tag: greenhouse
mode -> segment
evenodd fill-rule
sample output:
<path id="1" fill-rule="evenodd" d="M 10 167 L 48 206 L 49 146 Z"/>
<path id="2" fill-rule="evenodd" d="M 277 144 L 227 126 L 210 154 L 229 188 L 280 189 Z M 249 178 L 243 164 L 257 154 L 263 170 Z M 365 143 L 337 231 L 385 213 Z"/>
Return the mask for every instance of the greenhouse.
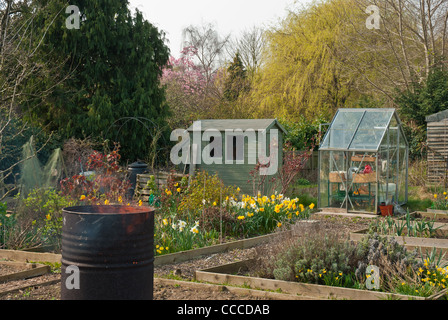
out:
<path id="1" fill-rule="evenodd" d="M 408 144 L 400 121 L 395 109 L 339 109 L 325 135 L 319 148 L 319 208 L 338 208 L 343 209 L 347 212 L 364 212 L 377 214 L 385 206 L 392 208 L 397 205 L 404 205 L 407 201 Z"/>

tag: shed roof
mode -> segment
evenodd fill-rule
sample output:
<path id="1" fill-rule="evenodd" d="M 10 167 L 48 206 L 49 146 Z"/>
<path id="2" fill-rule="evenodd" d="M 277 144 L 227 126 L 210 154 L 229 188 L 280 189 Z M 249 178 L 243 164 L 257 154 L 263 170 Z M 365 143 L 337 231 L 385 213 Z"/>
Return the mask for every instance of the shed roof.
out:
<path id="1" fill-rule="evenodd" d="M 268 130 L 275 126 L 277 126 L 283 133 L 287 133 L 283 126 L 279 123 L 277 119 L 218 119 L 216 120 L 199 120 L 195 122 L 201 122 L 201 131 L 205 131 L 210 129 L 214 129 L 220 131 L 225 131 L 226 129 L 235 130 L 240 129 L 244 131 L 248 129 L 259 130 Z M 193 132 L 193 125 L 188 128 L 188 131 Z"/>
<path id="2" fill-rule="evenodd" d="M 320 150 L 362 151 L 377 151 L 379 148 L 387 130 L 394 118 L 398 126 L 401 123 L 395 109 L 385 108 L 371 108 L 367 109 L 357 108 L 340 108 L 337 112 L 329 128 L 319 149 Z M 399 129 L 403 140 L 407 142 L 404 136 L 401 128 Z"/>
<path id="3" fill-rule="evenodd" d="M 439 122 L 443 120 L 448 118 L 448 109 L 431 115 L 426 117 L 426 122 Z"/>

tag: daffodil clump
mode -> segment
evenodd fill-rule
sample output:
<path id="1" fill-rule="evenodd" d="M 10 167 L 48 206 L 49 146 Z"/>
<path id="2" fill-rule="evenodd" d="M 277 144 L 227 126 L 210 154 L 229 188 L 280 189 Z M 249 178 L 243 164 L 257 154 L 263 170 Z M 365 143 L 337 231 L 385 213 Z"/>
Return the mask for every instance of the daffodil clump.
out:
<path id="1" fill-rule="evenodd" d="M 441 289 L 445 289 L 448 284 L 448 266 L 442 267 L 438 266 L 438 265 L 431 267 L 428 260 L 424 258 L 424 268 L 419 268 L 417 274 L 422 284 L 428 285 L 431 287 L 438 287 Z"/>
<path id="2" fill-rule="evenodd" d="M 263 196 L 259 195 L 255 197 L 243 194 L 240 201 L 232 197 L 227 197 L 221 205 L 238 218 L 237 220 L 246 222 L 245 227 L 245 233 L 253 235 L 256 234 L 263 234 L 272 232 L 286 224 L 295 222 L 297 220 L 309 218 L 315 205 L 305 206 L 299 202 L 299 198 L 290 199 L 282 194 L 273 194 L 270 196 Z"/>
<path id="3" fill-rule="evenodd" d="M 448 193 L 446 192 L 444 192 L 440 194 L 434 194 L 434 198 L 432 202 L 431 209 L 440 210 L 448 210 Z"/>
<path id="4" fill-rule="evenodd" d="M 427 297 L 446 289 L 448 284 L 448 266 L 443 267 L 430 263 L 429 259 L 423 259 L 423 266 L 419 267 L 411 281 L 401 280 L 399 284 L 396 285 L 396 292 L 398 293 L 410 295 Z"/>
<path id="5" fill-rule="evenodd" d="M 182 220 L 178 220 L 174 218 L 163 218 L 158 221 L 156 225 L 155 241 L 156 247 L 156 254 L 160 255 L 198 248 L 217 243 L 219 236 L 215 231 L 208 231 L 201 229 L 199 221 L 196 221 L 192 223 Z"/>

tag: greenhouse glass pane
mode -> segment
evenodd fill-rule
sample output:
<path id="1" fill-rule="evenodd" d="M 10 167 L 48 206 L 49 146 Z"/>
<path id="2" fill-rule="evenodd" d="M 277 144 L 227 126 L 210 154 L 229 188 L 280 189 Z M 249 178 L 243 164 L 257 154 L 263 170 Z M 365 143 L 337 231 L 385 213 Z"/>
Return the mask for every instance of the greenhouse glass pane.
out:
<path id="1" fill-rule="evenodd" d="M 346 150 L 348 147 L 350 142 L 363 115 L 365 110 L 361 109 L 354 109 L 350 110 L 344 109 L 338 112 L 334 119 L 332 124 L 328 131 L 322 144 L 321 145 L 320 149 L 337 149 Z"/>
<path id="2" fill-rule="evenodd" d="M 351 150 L 378 150 L 388 126 L 392 116 L 393 116 L 393 111 L 383 110 L 367 110 L 365 115 L 362 119 L 356 132 L 352 142 L 349 148 Z"/>

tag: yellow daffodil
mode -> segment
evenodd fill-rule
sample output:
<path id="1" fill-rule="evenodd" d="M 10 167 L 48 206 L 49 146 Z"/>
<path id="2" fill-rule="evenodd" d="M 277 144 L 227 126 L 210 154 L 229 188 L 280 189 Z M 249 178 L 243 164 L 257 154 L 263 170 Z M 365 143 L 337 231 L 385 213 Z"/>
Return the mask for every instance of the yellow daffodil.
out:
<path id="1" fill-rule="evenodd" d="M 87 198 L 86 197 L 85 195 L 81 195 L 80 200 L 83 201 Z"/>
<path id="2" fill-rule="evenodd" d="M 109 200 L 106 199 L 104 202 L 104 205 L 109 205 L 110 204 Z"/>

